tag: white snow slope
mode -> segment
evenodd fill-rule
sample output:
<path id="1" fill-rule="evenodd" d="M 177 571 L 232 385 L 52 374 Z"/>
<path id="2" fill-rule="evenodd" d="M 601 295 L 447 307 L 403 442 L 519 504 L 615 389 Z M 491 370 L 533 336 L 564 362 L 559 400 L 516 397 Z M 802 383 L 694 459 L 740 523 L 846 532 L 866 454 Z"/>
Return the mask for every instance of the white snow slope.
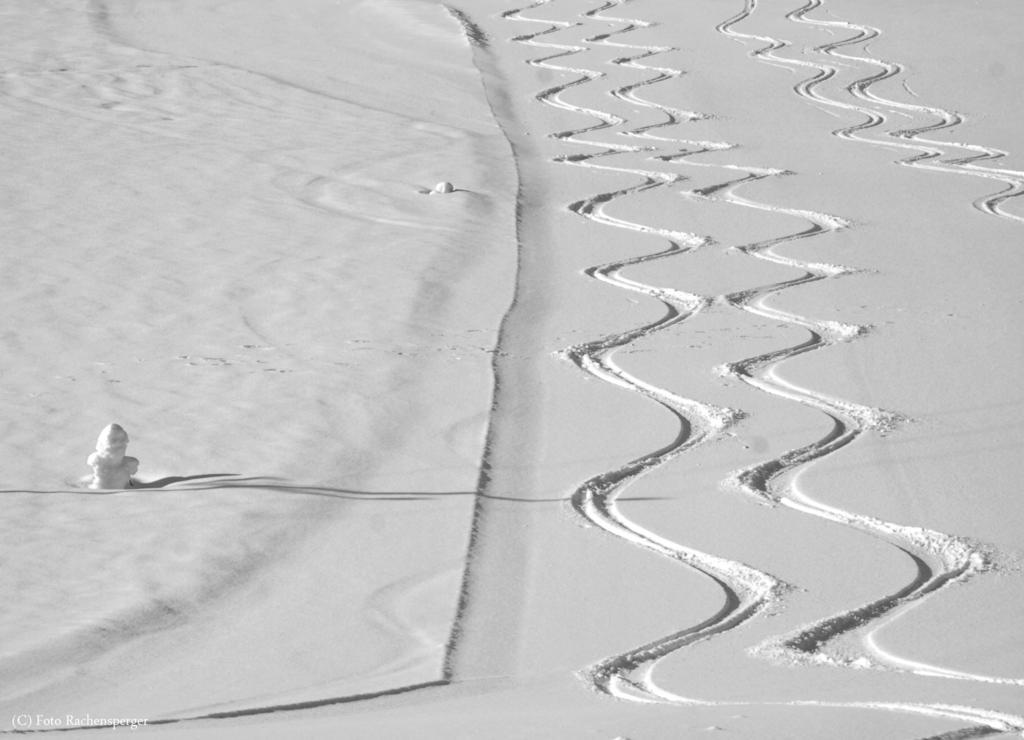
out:
<path id="1" fill-rule="evenodd" d="M 2 29 L 6 199 L 2 213 L 4 518 L 0 519 L 0 704 L 13 729 L 59 729 L 49 717 L 147 717 L 146 733 L 174 737 L 518 738 L 867 737 L 943 739 L 1024 735 L 1019 465 L 1024 204 L 1022 9 L 1011 1 L 778 0 L 489 0 L 115 1 L 9 3 Z M 96 429 L 115 420 L 131 432 L 140 490 L 93 492 L 77 486 Z"/>

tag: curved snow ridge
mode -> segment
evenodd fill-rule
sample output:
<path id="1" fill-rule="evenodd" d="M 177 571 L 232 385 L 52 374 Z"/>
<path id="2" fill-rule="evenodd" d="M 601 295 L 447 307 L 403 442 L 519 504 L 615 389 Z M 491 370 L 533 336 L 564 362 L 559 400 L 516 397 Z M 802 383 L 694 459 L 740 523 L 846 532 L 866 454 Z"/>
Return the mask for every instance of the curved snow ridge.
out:
<path id="1" fill-rule="evenodd" d="M 864 643 L 870 654 L 879 658 L 888 666 L 895 666 L 906 672 L 928 677 L 947 678 L 985 683 L 1018 686 L 1024 686 L 1024 679 L 1002 678 L 949 669 L 919 661 L 910 660 L 886 650 L 877 644 L 874 630 L 864 637 Z M 913 607 L 908 607 L 904 612 Z M 917 601 L 913 606 L 921 602 Z"/>
<path id="2" fill-rule="evenodd" d="M 1024 218 L 1000 208 L 1002 203 L 1024 192 L 1024 171 L 981 166 L 977 162 L 997 160 L 1007 155 L 1005 151 L 976 144 L 945 141 L 924 137 L 928 133 L 950 129 L 963 123 L 964 117 L 958 113 L 935 107 L 897 101 L 876 94 L 869 89 L 877 83 L 897 76 L 903 72 L 902 65 L 877 58 L 840 53 L 839 48 L 865 44 L 882 35 L 880 30 L 870 26 L 843 21 L 828 21 L 809 18 L 808 13 L 822 6 L 823 0 L 808 0 L 803 6 L 787 13 L 785 17 L 793 22 L 851 31 L 853 36 L 817 46 L 811 51 L 825 57 L 842 60 L 855 66 L 868 66 L 878 69 L 846 86 L 845 91 L 862 104 L 831 98 L 819 91 L 819 87 L 837 75 L 840 67 L 820 61 L 790 58 L 775 53 L 792 45 L 788 41 L 736 31 L 733 26 L 751 16 L 759 0 L 746 0 L 744 10 L 716 27 L 724 34 L 739 40 L 755 40 L 765 45 L 751 52 L 751 56 L 768 63 L 789 68 L 806 68 L 814 72 L 792 88 L 798 95 L 823 106 L 857 113 L 866 117 L 863 122 L 833 130 L 833 134 L 839 138 L 911 151 L 912 155 L 897 161 L 901 165 L 940 172 L 970 175 L 995 180 L 1007 185 L 1003 190 L 974 200 L 973 206 L 982 213 L 1024 223 Z M 871 136 L 866 133 L 890 122 L 886 112 L 934 119 L 929 123 L 886 131 L 883 136 Z"/>
<path id="3" fill-rule="evenodd" d="M 630 123 L 616 114 L 570 103 L 559 97 L 566 89 L 605 78 L 605 74 L 584 68 L 555 65 L 550 60 L 586 51 L 589 47 L 538 41 L 539 36 L 580 24 L 563 21 L 539 21 L 525 17 L 518 10 L 504 14 L 509 19 L 549 23 L 547 30 L 514 39 L 526 44 L 559 49 L 559 53 L 529 62 L 539 67 L 580 75 L 577 79 L 547 89 L 535 96 L 536 101 L 597 119 L 593 126 L 553 133 L 550 138 L 597 147 L 600 152 L 555 157 L 552 162 L 638 175 L 643 180 L 634 186 L 591 196 L 568 205 L 568 209 L 597 223 L 667 238 L 669 246 L 661 251 L 590 267 L 583 274 L 619 288 L 644 295 L 663 303 L 664 316 L 652 322 L 572 346 L 558 353 L 583 371 L 607 383 L 630 390 L 661 406 L 676 419 L 679 428 L 674 440 L 617 468 L 600 473 L 582 483 L 570 498 L 571 507 L 583 520 L 630 544 L 687 565 L 715 583 L 723 592 L 726 604 L 708 619 L 626 652 L 607 658 L 579 672 L 581 677 L 595 690 L 620 698 L 643 702 L 665 701 L 650 676 L 655 662 L 680 648 L 734 628 L 777 603 L 787 586 L 776 578 L 741 563 L 694 550 L 643 527 L 626 517 L 618 508 L 616 498 L 638 479 L 695 447 L 718 438 L 741 417 L 739 412 L 685 398 L 631 375 L 614 362 L 615 351 L 689 319 L 712 303 L 711 299 L 676 289 L 647 284 L 621 275 L 627 267 L 683 254 L 711 242 L 709 238 L 612 217 L 603 211 L 604 204 L 682 180 L 674 173 L 592 163 L 595 158 L 648 150 L 634 145 L 618 145 L 584 139 L 585 134 Z M 657 76 L 610 92 L 624 102 L 660 110 L 667 120 L 630 132 L 638 136 L 656 127 L 671 125 L 696 114 L 641 101 L 635 90 L 683 74 L 678 71 L 659 67 Z M 586 43 L 606 42 L 610 36 L 650 24 L 634 19 L 612 19 L 599 16 L 600 11 L 620 5 L 624 0 L 613 0 L 581 17 L 628 24 L 624 29 L 586 38 Z M 626 57 L 612 63 L 643 70 L 647 68 Z M 670 50 L 659 47 L 645 48 L 639 58 Z M 730 145 L 698 145 L 698 149 L 709 151 Z"/>
<path id="4" fill-rule="evenodd" d="M 979 736 L 981 727 L 988 731 L 1003 732 L 1024 732 L 1024 716 L 960 705 L 940 704 L 919 704 L 895 702 L 836 702 L 814 701 L 795 701 L 782 704 L 780 706 L 795 706 L 833 708 L 853 708 L 892 711 L 915 714 L 942 719 L 970 722 L 974 725 L 966 731 L 976 733 L 967 737 Z M 965 737 L 954 733 L 953 737 Z"/>
<path id="5" fill-rule="evenodd" d="M 369 224 L 380 224 L 424 231 L 455 233 L 459 227 L 427 222 L 421 218 L 400 218 L 381 215 L 382 209 L 367 208 L 365 203 L 351 197 L 351 192 L 358 188 L 371 193 L 384 187 L 381 183 L 369 182 L 364 174 L 347 174 L 339 171 L 328 173 L 314 173 L 299 167 L 281 164 L 273 164 L 279 171 L 270 177 L 271 184 L 287 196 L 309 208 L 322 212 Z"/>
<path id="6" fill-rule="evenodd" d="M 999 733 L 1024 733 L 1024 716 L 970 706 L 940 703 L 926 704 L 903 702 L 852 701 L 844 702 L 809 700 L 753 702 L 724 702 L 690 699 L 659 690 L 658 696 L 663 702 L 684 706 L 727 707 L 731 708 L 754 707 L 806 707 L 842 709 L 859 709 L 920 715 L 937 719 L 970 723 L 968 727 L 922 740 L 957 740 Z M 619 682 L 618 689 L 627 696 L 632 685 L 625 681 Z"/>
<path id="7" fill-rule="evenodd" d="M 783 504 L 797 510 L 866 532 L 890 543 L 912 560 L 915 566 L 915 577 L 901 589 L 853 609 L 823 619 L 786 636 L 773 638 L 753 648 L 751 653 L 785 664 L 827 664 L 839 666 L 893 670 L 923 675 L 1000 684 L 1024 685 L 1021 680 L 982 676 L 907 660 L 878 647 L 872 635 L 858 636 L 867 627 L 881 628 L 879 621 L 887 617 L 889 621 L 927 596 L 954 582 L 963 581 L 992 567 L 987 555 L 965 539 L 923 528 L 897 525 L 874 518 L 824 506 L 802 494 L 790 499 L 784 499 Z"/>
<path id="8" fill-rule="evenodd" d="M 604 212 L 603 206 L 618 198 L 638 194 L 656 187 L 676 181 L 675 178 L 661 182 L 648 177 L 642 184 L 606 193 L 602 193 L 568 205 L 568 209 L 597 223 L 659 236 L 687 243 L 692 246 L 704 246 L 711 243 L 709 239 L 687 232 L 656 227 L 611 216 Z M 567 157 L 555 158 L 556 162 L 605 170 L 646 175 L 643 171 L 589 164 L 585 164 L 580 160 Z"/>
<path id="9" fill-rule="evenodd" d="M 678 255 L 691 249 L 670 240 L 669 247 L 662 251 L 648 254 L 591 267 L 584 270 L 585 275 L 621 288 L 649 296 L 678 307 L 685 311 L 692 313 L 707 307 L 711 303 L 710 299 L 673 288 L 658 287 L 630 279 L 621 274 L 623 268 Z"/>
<path id="10" fill-rule="evenodd" d="M 642 688 L 632 681 L 620 677 L 613 683 L 614 695 L 620 698 L 650 703 L 664 703 L 682 706 L 695 706 L 739 709 L 746 707 L 809 707 L 830 709 L 858 709 L 920 715 L 937 719 L 969 723 L 968 727 L 921 740 L 957 740 L 1001 733 L 1016 733 L 1024 735 L 1024 716 L 976 707 L 941 703 L 925 704 L 906 702 L 851 701 L 847 702 L 810 700 L 745 702 L 729 701 L 720 701 L 686 698 L 655 687 L 653 698 L 642 692 Z"/>

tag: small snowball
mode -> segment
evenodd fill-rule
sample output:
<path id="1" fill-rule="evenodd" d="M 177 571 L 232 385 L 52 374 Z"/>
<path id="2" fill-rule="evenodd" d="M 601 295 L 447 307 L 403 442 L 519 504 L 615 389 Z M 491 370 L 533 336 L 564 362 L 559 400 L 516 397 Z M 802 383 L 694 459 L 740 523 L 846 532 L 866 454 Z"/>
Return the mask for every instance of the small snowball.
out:
<path id="1" fill-rule="evenodd" d="M 138 471 L 139 461 L 135 458 L 124 455 L 129 439 L 124 429 L 119 424 L 110 424 L 102 430 L 97 440 L 96 451 L 88 457 L 87 463 L 94 471 L 88 487 L 95 490 L 128 488 L 131 483 L 131 476 Z"/>
<path id="2" fill-rule="evenodd" d="M 454 188 L 452 183 L 445 181 L 438 183 L 434 188 L 432 192 L 440 194 L 445 194 L 453 192 Z"/>

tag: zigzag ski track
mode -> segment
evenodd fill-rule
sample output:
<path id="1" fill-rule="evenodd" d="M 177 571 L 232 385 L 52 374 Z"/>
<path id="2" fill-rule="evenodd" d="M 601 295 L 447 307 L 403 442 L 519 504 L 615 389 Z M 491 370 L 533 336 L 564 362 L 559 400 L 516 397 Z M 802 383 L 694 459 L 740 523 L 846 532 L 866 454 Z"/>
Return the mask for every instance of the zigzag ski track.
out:
<path id="1" fill-rule="evenodd" d="M 956 584 L 984 575 L 993 568 L 993 554 L 967 538 L 845 510 L 820 502 L 800 486 L 800 474 L 869 436 L 891 434 L 909 420 L 898 412 L 872 407 L 784 380 L 781 367 L 798 357 L 832 350 L 842 343 L 871 341 L 872 327 L 815 318 L 778 307 L 792 290 L 854 275 L 857 268 L 790 257 L 786 248 L 857 227 L 840 215 L 756 200 L 747 193 L 776 178 L 794 176 L 782 161 L 771 167 L 744 163 L 742 142 L 681 138 L 687 124 L 713 119 L 714 114 L 692 110 L 684 102 L 658 103 L 647 97 L 655 88 L 687 74 L 663 61 L 677 47 L 629 42 L 657 24 L 625 12 L 643 2 L 608 0 L 568 17 L 544 18 L 569 4 L 560 0 L 541 0 L 504 11 L 501 18 L 522 33 L 500 40 L 486 38 L 470 14 L 450 9 L 475 45 L 517 44 L 537 51 L 527 64 L 559 80 L 538 90 L 526 104 L 546 106 L 579 119 L 579 124 L 542 133 L 563 149 L 546 164 L 612 174 L 629 185 L 576 195 L 560 205 L 566 213 L 633 240 L 642 251 L 581 267 L 578 277 L 658 308 L 659 317 L 618 331 L 601 333 L 563 348 L 557 355 L 585 376 L 618 389 L 670 418 L 676 432 L 653 449 L 590 475 L 566 494 L 566 508 L 577 521 L 621 546 L 680 565 L 712 584 L 721 593 L 721 606 L 702 620 L 580 666 L 578 676 L 585 687 L 619 701 L 687 707 L 829 709 L 914 715 L 956 724 L 958 728 L 926 740 L 947 740 L 1024 732 L 1024 715 L 943 701 L 804 698 L 783 701 L 763 696 L 728 701 L 679 695 L 656 681 L 659 662 L 699 644 L 736 636 L 763 618 L 784 609 L 793 587 L 755 563 L 740 562 L 697 549 L 631 519 L 618 502 L 627 490 L 741 428 L 746 410 L 717 405 L 659 385 L 624 368 L 616 356 L 643 341 L 690 331 L 712 310 L 744 320 L 749 316 L 806 334 L 801 342 L 742 357 L 707 370 L 732 386 L 821 416 L 830 428 L 825 435 L 733 473 L 721 483 L 725 493 L 757 505 L 787 510 L 820 526 L 824 537 L 834 525 L 884 544 L 911 566 L 914 575 L 901 587 L 758 644 L 748 656 L 759 671 L 856 670 L 862 675 L 898 674 L 927 688 L 935 680 L 1010 688 L 1024 686 L 1023 678 L 988 676 L 920 662 L 882 648 L 873 635 L 885 625 Z M 895 164 L 932 173 L 980 178 L 1001 184 L 1001 189 L 973 201 L 977 212 L 1013 223 L 1024 220 L 1004 206 L 1024 191 L 1024 172 L 992 166 L 1007 153 L 995 148 L 934 138 L 962 124 L 963 115 L 937 107 L 886 98 L 874 87 L 903 73 L 903 65 L 869 56 L 864 46 L 882 33 L 870 25 L 820 18 L 824 0 L 809 0 L 781 16 L 790 23 L 827 30 L 834 39 L 796 54 L 790 42 L 741 30 L 765 1 L 743 0 L 743 10 L 718 24 L 717 32 L 750 47 L 753 60 L 795 70 L 805 75 L 791 90 L 805 102 L 862 119 L 831 132 L 846 144 L 890 147 L 904 157 Z M 630 206 L 658 193 L 684 199 L 691 208 L 707 204 L 802 224 L 798 231 L 728 246 L 752 269 L 788 270 L 793 277 L 751 285 L 726 293 L 705 296 L 681 286 L 636 279 L 634 268 L 684 261 L 701 250 L 721 248 L 714 234 L 696 233 L 630 216 Z M 377 692 L 296 702 L 281 701 L 155 720 L 152 725 L 224 720 L 357 703 L 404 701 L 408 694 L 443 697 L 458 693 L 460 682 L 492 681 L 454 671 L 452 658 L 464 637 L 457 618 L 440 678 Z M 325 177 L 304 180 L 287 171 L 273 183 L 310 207 L 345 212 L 331 198 Z M 581 92 L 600 93 L 609 108 L 572 102 Z M 598 70 L 587 64 L 589 52 L 617 54 Z M 687 182 L 696 173 L 722 179 L 696 188 Z M 837 81 L 853 68 L 859 77 L 837 90 Z M 491 472 L 483 460 L 479 497 Z M 185 86 L 189 74 L 178 70 L 172 80 Z M 485 639 L 503 641 L 500 627 Z"/>
<path id="2" fill-rule="evenodd" d="M 678 421 L 679 434 L 659 449 L 583 481 L 571 496 L 572 508 L 582 519 L 628 544 L 683 563 L 717 583 L 726 596 L 724 607 L 705 621 L 583 668 L 579 674 L 593 689 L 620 699 L 686 705 L 719 703 L 678 696 L 656 685 L 652 675 L 659 660 L 692 644 L 740 627 L 782 600 L 788 587 L 764 571 L 685 547 L 631 521 L 616 505 L 616 498 L 638 479 L 702 444 L 711 443 L 742 418 L 742 411 L 718 408 L 655 386 L 622 370 L 614 361 L 614 353 L 639 339 L 690 321 L 711 304 L 720 304 L 807 331 L 807 341 L 722 365 L 720 374 L 778 398 L 813 409 L 828 418 L 833 426 L 827 436 L 735 474 L 724 484 L 769 505 L 781 505 L 809 516 L 865 533 L 891 545 L 911 561 L 917 574 L 900 590 L 762 644 L 753 653 L 792 664 L 825 663 L 987 683 L 1024 685 L 1021 680 L 982 676 L 912 661 L 881 650 L 867 633 L 948 586 L 983 573 L 992 566 L 987 553 L 963 538 L 845 511 L 815 500 L 797 487 L 798 474 L 816 461 L 838 452 L 868 433 L 887 434 L 907 420 L 897 413 L 864 406 L 786 382 L 774 370 L 794 357 L 867 337 L 870 327 L 818 320 L 773 307 L 769 299 L 801 285 L 843 277 L 856 271 L 839 265 L 800 261 L 778 251 L 785 244 L 851 228 L 842 217 L 753 201 L 736 193 L 740 188 L 789 171 L 688 161 L 696 155 L 735 149 L 735 143 L 681 140 L 654 135 L 650 131 L 704 118 L 705 114 L 649 102 L 640 95 L 644 88 L 683 75 L 681 70 L 641 63 L 675 48 L 627 44 L 622 37 L 653 25 L 647 20 L 606 15 L 628 0 L 611 0 L 570 20 L 530 18 L 529 11 L 554 4 L 556 0 L 542 1 L 503 13 L 506 20 L 540 24 L 540 31 L 515 36 L 513 40 L 546 51 L 528 63 L 572 78 L 536 93 L 537 102 L 588 117 L 594 124 L 548 134 L 559 141 L 596 148 L 596 153 L 557 156 L 553 163 L 627 173 L 641 179 L 635 186 L 591 195 L 565 205 L 569 211 L 596 223 L 666 240 L 669 246 L 645 255 L 593 266 L 583 271 L 586 276 L 661 302 L 666 312 L 660 320 L 569 347 L 561 355 L 584 372 L 661 406 Z M 648 160 L 737 171 L 743 174 L 710 187 L 677 192 L 692 201 L 707 200 L 803 219 L 809 226 L 795 233 L 733 247 L 746 256 L 802 271 L 802 276 L 719 296 L 697 296 L 683 290 L 640 283 L 622 274 L 632 265 L 684 255 L 715 243 L 712 236 L 672 231 L 607 215 L 605 205 L 685 181 L 677 172 L 608 165 L 619 154 L 649 152 Z M 765 44 L 750 56 L 815 72 L 793 90 L 810 101 L 868 115 L 868 122 L 834 131 L 836 137 L 915 150 L 900 164 L 1003 181 L 1007 189 L 976 201 L 975 208 L 990 215 L 1016 220 L 999 205 L 1022 191 L 1020 173 L 979 167 L 975 162 L 1001 157 L 997 149 L 932 141 L 921 134 L 958 124 L 959 117 L 938 109 L 885 100 L 870 92 L 870 85 L 899 73 L 899 66 L 867 59 L 884 70 L 852 83 L 847 90 L 860 100 L 940 117 L 940 123 L 890 133 L 888 139 L 867 138 L 860 132 L 881 126 L 886 117 L 862 104 L 836 101 L 815 90 L 838 71 L 820 60 L 789 59 L 777 54 L 788 42 L 733 30 L 756 8 L 757 0 L 747 0 L 744 11 L 717 26 L 724 35 Z M 616 112 L 570 103 L 562 94 L 581 86 L 602 84 L 607 75 L 572 60 L 599 45 L 620 47 L 625 55 L 610 63 L 650 77 L 604 91 L 610 98 L 662 116 L 664 122 L 640 125 Z M 954 705 L 907 702 L 835 702 L 804 700 L 784 704 L 898 712 L 972 723 L 949 737 L 1024 731 L 1024 718 L 996 711 Z M 837 48 L 866 42 L 878 32 L 868 26 L 809 20 L 805 15 L 822 4 L 814 0 L 787 15 L 791 21 L 854 28 L 857 36 L 813 49 L 818 56 L 838 56 Z M 683 146 L 674 153 L 593 138 L 597 132 Z M 574 29 L 579 40 L 558 43 L 544 38 Z M 860 646 L 852 656 L 832 649 L 842 637 L 846 651 L 855 636 Z M 968 155 L 940 160 L 950 147 Z M 594 21 L 614 28 L 590 34 Z M 773 706 L 771 701 L 727 704 Z"/>

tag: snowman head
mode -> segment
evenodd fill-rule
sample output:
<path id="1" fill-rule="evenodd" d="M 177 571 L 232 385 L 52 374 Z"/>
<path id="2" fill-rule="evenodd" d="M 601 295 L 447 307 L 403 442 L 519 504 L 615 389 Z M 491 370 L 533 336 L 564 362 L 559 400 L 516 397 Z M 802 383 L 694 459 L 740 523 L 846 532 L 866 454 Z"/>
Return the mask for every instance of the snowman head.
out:
<path id="1" fill-rule="evenodd" d="M 121 426 L 114 422 L 103 429 L 98 437 L 96 449 L 99 454 L 106 456 L 123 456 L 125 452 L 129 439 L 127 434 Z"/>

